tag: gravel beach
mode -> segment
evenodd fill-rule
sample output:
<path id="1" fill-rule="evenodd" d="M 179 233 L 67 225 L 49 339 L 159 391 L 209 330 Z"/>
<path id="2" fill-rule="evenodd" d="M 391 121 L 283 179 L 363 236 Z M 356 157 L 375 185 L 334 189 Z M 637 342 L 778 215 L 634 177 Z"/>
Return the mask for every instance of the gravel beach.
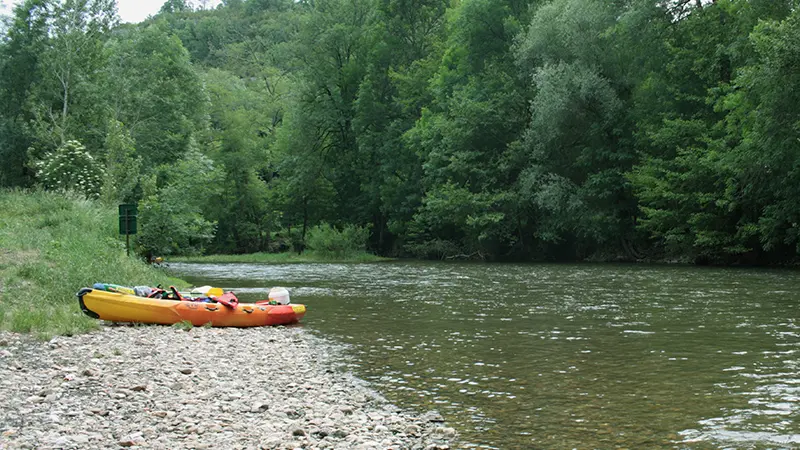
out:
<path id="1" fill-rule="evenodd" d="M 435 411 L 411 412 L 396 408 L 364 382 L 343 370 L 342 348 L 297 327 L 268 327 L 244 329 L 198 328 L 186 331 L 164 326 L 104 326 L 98 332 L 72 337 L 58 337 L 44 343 L 29 336 L 0 332 L 0 449 L 32 448 L 85 449 L 101 448 L 222 449 L 446 449 L 454 447 L 457 435 Z"/>

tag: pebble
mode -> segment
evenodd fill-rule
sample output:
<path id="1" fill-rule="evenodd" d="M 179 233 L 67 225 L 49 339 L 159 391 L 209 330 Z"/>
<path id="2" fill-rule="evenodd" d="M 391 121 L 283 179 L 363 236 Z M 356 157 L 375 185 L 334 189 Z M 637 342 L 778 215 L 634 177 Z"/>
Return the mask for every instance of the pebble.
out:
<path id="1" fill-rule="evenodd" d="M 445 426 L 443 417 L 437 411 L 408 411 L 395 407 L 367 383 L 348 372 L 344 347 L 297 327 L 268 327 L 241 329 L 197 327 L 188 332 L 160 326 L 118 326 L 107 324 L 94 333 L 41 342 L 30 336 L 0 331 L 0 391 L 12 395 L 0 395 L 0 448 L 70 448 L 93 449 L 126 447 L 167 449 L 212 448 L 270 448 L 347 449 L 352 448 L 449 449 L 459 442 L 456 430 Z M 217 341 L 226 345 L 208 345 Z"/>

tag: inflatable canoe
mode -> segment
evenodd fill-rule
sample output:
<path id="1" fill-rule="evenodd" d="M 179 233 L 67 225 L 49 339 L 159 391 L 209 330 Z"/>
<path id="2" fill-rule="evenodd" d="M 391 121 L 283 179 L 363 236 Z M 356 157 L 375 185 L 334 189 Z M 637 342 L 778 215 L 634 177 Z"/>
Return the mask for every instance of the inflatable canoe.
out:
<path id="1" fill-rule="evenodd" d="M 226 306 L 220 303 L 208 303 L 149 298 L 88 288 L 84 288 L 77 293 L 81 310 L 90 317 L 115 322 L 130 322 L 160 324 L 173 324 L 187 320 L 197 327 L 208 324 L 219 327 L 248 327 L 292 324 L 298 322 L 305 314 L 305 306 L 300 304 L 275 305 L 265 304 L 238 304 L 232 307 Z"/>

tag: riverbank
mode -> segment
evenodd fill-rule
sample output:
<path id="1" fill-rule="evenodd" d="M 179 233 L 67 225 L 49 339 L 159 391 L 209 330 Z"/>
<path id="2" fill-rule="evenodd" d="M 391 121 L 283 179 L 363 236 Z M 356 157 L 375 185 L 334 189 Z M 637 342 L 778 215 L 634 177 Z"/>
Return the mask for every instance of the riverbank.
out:
<path id="1" fill-rule="evenodd" d="M 268 327 L 245 329 L 194 328 L 189 332 L 161 326 L 103 326 L 96 332 L 42 342 L 20 334 L 0 332 L 0 388 L 6 394 L 0 397 L 0 448 L 45 448 L 86 449 L 120 447 L 179 449 L 185 448 L 346 449 L 449 449 L 456 436 L 436 411 L 418 415 L 395 408 L 365 383 L 345 371 L 343 349 L 300 327 Z"/>
<path id="2" fill-rule="evenodd" d="M 341 259 L 326 257 L 308 251 L 299 254 L 294 252 L 274 253 L 258 253 L 231 255 L 178 256 L 167 257 L 165 263 L 174 262 L 201 263 L 253 263 L 276 264 L 303 263 L 364 263 L 371 262 L 392 261 L 393 259 L 378 256 L 367 252 L 357 253 Z"/>
<path id="3" fill-rule="evenodd" d="M 118 234 L 117 214 L 115 209 L 94 201 L 74 196 L 42 191 L 0 190 L 0 325 L 0 329 L 33 334 L 45 339 L 58 335 L 67 335 L 86 332 L 97 328 L 97 322 L 81 313 L 75 295 L 78 290 L 97 282 L 106 282 L 127 285 L 157 285 L 185 287 L 187 283 L 174 278 L 134 257 L 126 255 L 125 244 Z"/>

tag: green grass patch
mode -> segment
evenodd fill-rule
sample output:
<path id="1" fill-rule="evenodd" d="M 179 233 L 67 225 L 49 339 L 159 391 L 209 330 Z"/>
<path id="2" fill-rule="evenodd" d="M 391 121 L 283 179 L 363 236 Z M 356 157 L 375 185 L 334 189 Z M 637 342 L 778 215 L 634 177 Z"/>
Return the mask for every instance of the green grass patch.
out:
<path id="1" fill-rule="evenodd" d="M 189 321 L 187 320 L 183 320 L 183 321 L 172 324 L 172 328 L 179 330 L 185 331 L 189 331 L 193 329 L 194 328 L 193 324 Z"/>
<path id="2" fill-rule="evenodd" d="M 367 252 L 357 252 L 348 254 L 342 257 L 325 255 L 309 251 L 299 254 L 293 252 L 279 253 L 257 253 L 233 255 L 215 255 L 171 257 L 165 262 L 222 263 L 255 263 L 276 264 L 299 263 L 327 263 L 338 262 L 355 263 L 389 261 L 393 259 L 381 257 Z"/>
<path id="3" fill-rule="evenodd" d="M 104 206 L 98 202 L 68 195 L 39 191 L 0 190 L 0 209 L 3 213 L 0 219 L 0 329 L 35 334 L 43 338 L 80 333 L 97 328 L 98 321 L 81 314 L 75 294 L 81 287 L 89 287 L 97 281 L 127 285 L 174 285 L 185 287 L 185 282 L 168 276 L 164 271 L 149 266 L 137 258 L 126 256 L 124 242 L 117 233 L 117 209 Z"/>

